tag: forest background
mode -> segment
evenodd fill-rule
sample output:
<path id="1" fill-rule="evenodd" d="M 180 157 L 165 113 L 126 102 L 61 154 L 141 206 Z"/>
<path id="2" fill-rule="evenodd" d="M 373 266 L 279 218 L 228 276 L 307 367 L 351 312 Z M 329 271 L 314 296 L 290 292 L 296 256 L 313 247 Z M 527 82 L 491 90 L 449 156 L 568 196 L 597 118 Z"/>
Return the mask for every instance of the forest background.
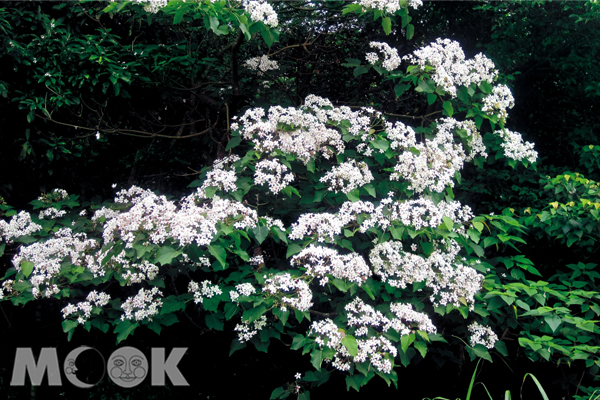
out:
<path id="1" fill-rule="evenodd" d="M 457 116 L 474 119 L 490 154 L 464 166 L 454 187 L 445 188 L 440 196 L 469 205 L 478 219 L 465 223 L 468 242 L 461 243 L 461 255 L 480 258 L 485 276 L 474 312 L 500 339 L 492 349 L 468 342 L 464 320 L 472 317 L 468 305 L 429 310 L 446 319 L 435 334 L 420 329 L 401 337 L 393 375 L 353 367 L 349 376 L 320 362 L 328 355 L 291 328 L 279 307 L 268 318 L 282 324 L 240 349 L 233 316 L 250 325 L 268 313 L 257 297 L 198 306 L 177 277 L 186 266 L 180 247 L 158 246 L 138 256 L 157 263 L 171 293 L 160 317 L 122 325 L 114 315 L 98 315 L 83 327 L 61 313 L 70 298 L 82 300 L 89 284 L 115 291 L 130 289 L 126 281 L 97 281 L 74 270 L 65 274 L 69 290 L 47 299 L 35 299 L 27 279 L 2 301 L 0 395 L 5 398 L 41 398 L 59 394 L 81 398 L 82 390 L 71 387 L 9 387 L 16 347 L 58 347 L 61 355 L 80 345 L 90 345 L 108 355 L 118 345 L 190 348 L 179 366 L 191 387 L 152 387 L 148 384 L 125 390 L 105 380 L 84 394 L 90 398 L 209 398 L 299 396 L 319 398 L 333 394 L 346 396 L 463 397 L 478 358 L 486 359 L 479 377 L 495 396 L 508 389 L 517 394 L 525 372 L 534 373 L 553 398 L 588 399 L 598 384 L 600 337 L 597 259 L 599 245 L 600 113 L 600 5 L 596 2 L 482 2 L 432 1 L 416 7 L 404 2 L 393 13 L 339 1 L 270 3 L 279 18 L 278 26 L 253 22 L 243 7 L 225 2 L 173 2 L 151 11 L 146 4 L 84 2 L 3 2 L 0 11 L 0 146 L 2 212 L 6 221 L 27 209 L 43 231 L 7 239 L 2 244 L 2 276 L 28 278 L 35 265 L 21 264 L 17 270 L 11 262 L 21 247 L 45 241 L 61 227 L 74 225 L 80 212 L 107 206 L 117 191 L 135 185 L 178 200 L 202 186 L 212 196 L 226 189 L 202 185 L 216 160 L 249 150 L 232 118 L 257 107 L 300 107 L 310 94 L 331 100 L 331 107 L 370 107 L 392 121 L 401 121 L 426 137 L 436 118 Z M 492 91 L 484 85 L 451 98 L 428 78 L 400 67 L 397 75 L 364 60 L 371 42 L 386 42 L 404 57 L 441 37 L 459 42 L 468 60 L 481 52 L 491 59 L 499 72 L 496 82 L 509 86 L 515 101 L 506 122 L 468 107 Z M 273 265 L 297 254 L 309 244 L 292 244 L 290 232 L 265 223 L 249 229 L 232 251 L 225 239 L 233 233 L 221 227 L 219 240 L 196 250 L 198 261 L 212 256 L 209 265 L 184 274 L 206 274 L 240 265 L 232 257 L 264 256 Z M 381 187 L 375 184 L 334 197 L 312 184 L 262 200 L 296 217 L 298 209 L 319 211 L 370 196 L 383 199 L 388 190 L 412 192 L 405 187 Z M 506 157 L 493 129 L 505 125 L 536 145 L 537 163 L 518 163 Z M 415 244 L 428 257 L 435 250 L 418 240 L 460 229 L 446 220 L 435 231 L 375 232 L 378 240 L 401 239 Z M 365 300 L 396 293 L 370 277 L 364 291 L 340 280 L 331 291 L 341 297 L 360 292 Z M 303 164 L 287 158 L 296 175 L 323 177 L 333 164 Z M 266 54 L 279 65 L 278 70 L 253 66 L 246 61 Z M 356 251 L 361 240 L 348 230 L 339 246 Z M 55 219 L 36 218 L 41 208 L 68 212 Z M 380 136 L 374 147 L 386 153 L 390 143 Z M 243 196 L 254 188 L 237 181 Z M 241 283 L 247 271 L 240 267 L 241 275 L 227 279 Z M 336 314 L 314 309 L 313 317 Z M 299 327 L 309 313 L 295 316 Z M 413 295 L 422 289 L 417 282 L 412 282 Z M 353 344 L 346 340 L 344 347 L 352 354 Z M 162 287 L 150 278 L 148 287 Z M 63 198 L 55 188 L 67 190 Z"/>

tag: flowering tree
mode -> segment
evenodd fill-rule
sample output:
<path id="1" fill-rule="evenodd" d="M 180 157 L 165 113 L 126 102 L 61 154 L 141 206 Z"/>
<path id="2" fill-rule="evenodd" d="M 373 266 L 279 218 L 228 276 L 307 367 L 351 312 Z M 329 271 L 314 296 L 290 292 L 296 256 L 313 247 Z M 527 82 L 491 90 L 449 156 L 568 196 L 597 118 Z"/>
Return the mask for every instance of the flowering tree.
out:
<path id="1" fill-rule="evenodd" d="M 325 383 L 333 372 L 345 374 L 347 386 L 357 390 L 377 375 L 398 386 L 397 366 L 407 366 L 431 352 L 443 359 L 450 344 L 457 343 L 472 357 L 490 358 L 491 348 L 507 356 L 506 345 L 498 336 L 504 327 L 490 309 L 490 300 L 502 289 L 483 249 L 493 244 L 519 242 L 519 225 L 509 214 L 474 216 L 469 206 L 455 200 L 453 189 L 466 162 L 481 165 L 489 153 L 513 166 L 536 163 L 537 154 L 532 145 L 505 127 L 514 100 L 508 87 L 500 82 L 493 62 L 482 53 L 468 59 L 457 42 L 440 38 L 403 55 L 386 41 L 370 41 L 361 59 L 349 57 L 344 65 L 357 77 L 371 74 L 388 83 L 397 101 L 410 97 L 429 110 L 426 115 L 397 115 L 370 107 L 339 105 L 311 93 L 297 106 L 248 107 L 227 120 L 227 140 L 215 162 L 202 170 L 198 179 L 191 183 L 192 193 L 175 199 L 135 186 L 119 189 L 111 202 L 82 204 L 77 197 L 57 188 L 32 202 L 35 214 L 0 206 L 9 219 L 0 222 L 1 250 L 15 253 L 3 279 L 0 298 L 17 305 L 35 301 L 61 302 L 64 331 L 71 337 L 78 328 L 113 331 L 119 343 L 141 326 L 157 332 L 177 322 L 181 310 L 197 309 L 208 329 L 235 331 L 231 353 L 251 344 L 265 353 L 273 339 L 291 343 L 291 349 L 309 355 L 314 369 L 297 374 L 293 382 L 274 389 L 271 398 L 284 398 L 291 394 L 306 396 L 309 388 Z M 273 49 L 283 29 L 274 5 L 256 0 L 234 5 L 224 2 L 141 2 L 147 12 L 171 15 L 175 21 L 199 20 L 217 36 L 234 31 L 249 44 L 262 39 L 272 52 L 239 61 L 260 85 L 285 87 L 277 77 L 280 67 Z M 341 13 L 379 18 L 384 33 L 401 32 L 409 39 L 415 34 L 408 11 L 421 5 L 420 1 L 362 1 L 344 6 Z M 103 12 L 122 12 L 124 4 L 111 3 Z M 523 262 L 521 268 L 530 272 L 536 269 Z"/>

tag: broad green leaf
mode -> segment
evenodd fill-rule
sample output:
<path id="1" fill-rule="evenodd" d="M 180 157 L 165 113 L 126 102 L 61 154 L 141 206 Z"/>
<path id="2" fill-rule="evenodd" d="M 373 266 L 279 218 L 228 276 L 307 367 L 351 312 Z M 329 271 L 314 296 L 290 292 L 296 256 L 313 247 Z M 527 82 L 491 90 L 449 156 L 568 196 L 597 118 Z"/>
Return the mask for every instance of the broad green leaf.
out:
<path id="1" fill-rule="evenodd" d="M 134 330 L 140 325 L 136 322 L 134 325 L 130 320 L 125 320 L 120 322 L 115 326 L 114 331 L 116 333 L 118 333 L 117 340 L 117 344 L 124 340 L 131 334 L 133 334 Z"/>
<path id="2" fill-rule="evenodd" d="M 407 40 L 411 40 L 413 38 L 414 34 L 414 27 L 412 24 L 408 24 L 406 27 L 406 36 Z"/>
<path id="3" fill-rule="evenodd" d="M 167 265 L 171 264 L 172 260 L 178 256 L 183 252 L 179 250 L 176 250 L 169 246 L 165 246 L 160 248 L 157 252 L 155 256 L 155 262 L 163 265 Z"/>
<path id="4" fill-rule="evenodd" d="M 382 19 L 382 26 L 386 35 L 389 35 L 391 32 L 391 21 L 390 17 L 386 17 Z"/>
<path id="5" fill-rule="evenodd" d="M 176 315 L 177 314 L 171 313 L 166 315 L 161 319 L 160 323 L 165 326 L 170 326 L 180 321 L 178 319 Z"/>
<path id="6" fill-rule="evenodd" d="M 215 244 L 216 245 L 211 245 L 208 247 L 208 251 L 217 259 L 224 269 L 227 267 L 226 258 L 227 254 L 226 251 L 222 246 Z"/>
<path id="7" fill-rule="evenodd" d="M 552 330 L 552 332 L 555 332 L 558 327 L 561 323 L 561 318 L 556 315 L 549 315 L 544 317 L 544 320 Z"/>
<path id="8" fill-rule="evenodd" d="M 354 336 L 349 335 L 345 335 L 342 340 L 342 343 L 346 348 L 351 356 L 356 357 L 358 348 L 358 345 L 356 340 Z"/>
<path id="9" fill-rule="evenodd" d="M 28 278 L 32 272 L 34 267 L 34 264 L 31 262 L 27 261 L 23 261 L 21 264 L 21 269 L 25 277 Z"/>
<path id="10" fill-rule="evenodd" d="M 302 247 L 297 244 L 290 244 L 287 249 L 286 258 L 289 258 L 298 253 L 302 251 Z"/>
<path id="11" fill-rule="evenodd" d="M 323 358 L 323 351 L 321 350 L 313 350 L 311 354 L 311 362 L 313 366 L 317 371 L 321 371 L 321 365 Z"/>
<path id="12" fill-rule="evenodd" d="M 206 315 L 205 320 L 207 327 L 214 330 L 221 331 L 223 330 L 224 323 L 220 320 L 217 318 L 216 314 L 210 314 Z"/>
<path id="13" fill-rule="evenodd" d="M 271 392 L 270 400 L 274 400 L 280 398 L 280 397 L 285 391 L 286 390 L 282 387 L 277 387 L 279 388 L 274 389 L 272 393 Z"/>
<path id="14" fill-rule="evenodd" d="M 266 309 L 265 305 L 259 305 L 261 306 L 244 311 L 242 318 L 243 323 L 244 322 L 249 323 L 253 322 L 259 318 L 264 314 L 267 312 L 267 307 Z"/>
<path id="15" fill-rule="evenodd" d="M 252 231 L 259 244 L 262 244 L 268 235 L 269 233 L 269 228 L 265 226 L 258 226 L 252 229 Z"/>
<path id="16" fill-rule="evenodd" d="M 454 110 L 451 102 L 449 101 L 445 101 L 442 106 L 445 112 L 445 115 L 449 116 L 447 117 L 452 117 L 454 112 Z"/>
<path id="17" fill-rule="evenodd" d="M 400 340 L 401 340 L 401 347 L 403 352 L 406 353 L 410 344 L 414 342 L 415 338 L 415 336 L 414 334 L 411 334 L 407 335 L 403 335 Z"/>

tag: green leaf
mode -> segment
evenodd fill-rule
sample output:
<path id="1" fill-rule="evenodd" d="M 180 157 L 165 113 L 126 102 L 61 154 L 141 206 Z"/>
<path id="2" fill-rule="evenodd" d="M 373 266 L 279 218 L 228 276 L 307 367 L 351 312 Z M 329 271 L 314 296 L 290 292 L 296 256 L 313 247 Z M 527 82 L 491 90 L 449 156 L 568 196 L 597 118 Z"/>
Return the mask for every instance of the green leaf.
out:
<path id="1" fill-rule="evenodd" d="M 166 315 L 161 319 L 160 323 L 165 326 L 170 326 L 178 322 L 179 322 L 179 320 L 176 315 L 177 314 L 171 313 Z"/>
<path id="2" fill-rule="evenodd" d="M 206 197 L 209 198 L 213 198 L 216 193 L 219 189 L 219 187 L 215 186 L 209 186 L 204 189 L 206 194 Z"/>
<path id="3" fill-rule="evenodd" d="M 25 277 L 28 278 L 32 272 L 34 267 L 34 264 L 31 262 L 27 261 L 23 261 L 21 264 L 21 269 Z"/>
<path id="4" fill-rule="evenodd" d="M 368 72 L 371 66 L 370 65 L 364 66 L 361 65 L 361 66 L 356 67 L 353 73 L 354 77 L 357 77 Z"/>
<path id="5" fill-rule="evenodd" d="M 428 106 L 429 105 L 431 105 L 435 103 L 437 99 L 437 95 L 433 93 L 431 93 L 427 95 Z"/>
<path id="6" fill-rule="evenodd" d="M 224 315 L 226 320 L 230 320 L 232 317 L 236 315 L 239 308 L 238 308 L 237 304 L 233 303 L 226 303 L 224 307 L 224 311 L 225 313 Z"/>
<path id="7" fill-rule="evenodd" d="M 494 348 L 502 355 L 506 357 L 508 357 L 509 356 L 506 344 L 502 341 L 499 340 L 495 342 L 495 344 Z"/>
<path id="8" fill-rule="evenodd" d="M 471 239 L 473 241 L 476 243 L 479 243 L 480 239 L 480 233 L 475 230 L 471 229 L 468 229 L 467 232 L 468 235 Z"/>
<path id="9" fill-rule="evenodd" d="M 367 192 L 369 195 L 375 198 L 377 197 L 376 192 L 376 191 L 375 187 L 371 184 L 370 183 L 363 186 L 363 187 Z"/>
<path id="10" fill-rule="evenodd" d="M 403 335 L 400 340 L 401 340 L 401 347 L 403 352 L 406 353 L 410 344 L 415 341 L 415 336 L 414 334 L 410 334 L 408 335 Z"/>
<path id="11" fill-rule="evenodd" d="M 403 83 L 399 83 L 394 86 L 394 92 L 396 97 L 400 97 L 404 92 L 410 88 L 410 85 L 408 85 Z"/>
<path id="12" fill-rule="evenodd" d="M 443 216 L 443 225 L 448 231 L 452 231 L 453 230 L 454 222 L 449 217 L 445 216 Z"/>
<path id="13" fill-rule="evenodd" d="M 552 330 L 552 332 L 555 332 L 558 327 L 561 323 L 561 318 L 556 315 L 549 315 L 544 317 L 545 321 Z"/>
<path id="14" fill-rule="evenodd" d="M 241 136 L 235 136 L 230 140 L 229 141 L 225 151 L 227 151 L 238 146 L 241 142 Z"/>
<path id="15" fill-rule="evenodd" d="M 118 333 L 117 340 L 117 344 L 124 340 L 131 334 L 133 334 L 133 331 L 140 325 L 136 322 L 134 325 L 128 320 L 123 320 L 125 321 L 121 321 L 115 326 L 114 331 L 114 333 Z"/>
<path id="16" fill-rule="evenodd" d="M 259 305 L 261 306 L 244 311 L 242 318 L 242 321 L 245 322 L 249 323 L 253 322 L 259 318 L 264 314 L 267 312 L 267 307 L 266 309 L 265 305 Z"/>
<path id="17" fill-rule="evenodd" d="M 321 350 L 314 350 L 311 354 L 311 362 L 313 366 L 317 371 L 321 371 L 321 365 L 323 358 L 323 351 Z"/>
<path id="18" fill-rule="evenodd" d="M 271 392 L 270 400 L 274 400 L 279 398 L 285 391 L 283 387 L 279 387 L 275 389 L 274 389 L 272 393 Z"/>
<path id="19" fill-rule="evenodd" d="M 480 344 L 476 344 L 473 348 L 474 353 L 479 357 L 489 361 L 489 362 L 493 362 L 488 350 L 486 347 Z"/>
<path id="20" fill-rule="evenodd" d="M 386 35 L 389 35 L 391 32 L 391 21 L 390 17 L 386 17 L 382 19 L 382 26 Z"/>
<path id="21" fill-rule="evenodd" d="M 310 392 L 307 390 L 299 394 L 298 399 L 299 400 L 310 400 Z"/>
<path id="22" fill-rule="evenodd" d="M 227 255 L 226 250 L 221 246 L 216 244 L 214 245 L 210 245 L 208 249 L 208 250 L 219 262 L 222 266 L 224 270 L 227 267 L 226 258 Z"/>
<path id="23" fill-rule="evenodd" d="M 265 226 L 256 226 L 258 227 L 252 229 L 252 231 L 259 244 L 262 244 L 268 235 L 269 234 L 269 230 L 270 229 Z"/>
<path id="24" fill-rule="evenodd" d="M 229 356 L 230 356 L 236 351 L 242 349 L 246 347 L 246 343 L 242 343 L 237 339 L 233 339 L 230 347 L 230 351 Z"/>
<path id="25" fill-rule="evenodd" d="M 289 258 L 298 253 L 302 251 L 302 247 L 297 244 L 290 244 L 287 249 L 286 258 Z"/>
<path id="26" fill-rule="evenodd" d="M 175 13 L 173 22 L 174 24 L 178 24 L 181 22 L 186 11 L 186 8 L 179 8 Z M 212 26 L 212 22 L 211 20 L 211 24 Z"/>
<path id="27" fill-rule="evenodd" d="M 342 343 L 346 348 L 351 356 L 356 357 L 357 355 L 358 345 L 355 337 L 354 337 L 350 335 L 346 335 L 342 340 Z"/>
<path id="28" fill-rule="evenodd" d="M 171 264 L 172 260 L 181 254 L 183 252 L 176 250 L 169 246 L 164 246 L 159 249 L 155 255 L 155 259 L 156 263 L 163 265 L 167 265 Z"/>
<path id="29" fill-rule="evenodd" d="M 411 40 L 413 38 L 414 34 L 414 27 L 412 24 L 408 24 L 406 27 L 406 36 L 407 40 Z"/>
<path id="30" fill-rule="evenodd" d="M 417 349 L 423 358 L 425 358 L 427 351 L 427 346 L 425 342 L 419 341 L 415 341 L 414 344 L 415 349 Z"/>
<path id="31" fill-rule="evenodd" d="M 359 193 L 359 189 L 357 188 L 347 193 L 347 198 L 353 202 L 356 202 L 360 200 Z"/>
<path id="32" fill-rule="evenodd" d="M 68 332 L 75 329 L 77 327 L 78 323 L 77 321 L 73 320 L 63 320 L 62 323 L 63 332 L 67 333 Z"/>
<path id="33" fill-rule="evenodd" d="M 452 116 L 454 112 L 452 104 L 450 101 L 445 101 L 442 106 L 445 112 L 444 114 L 448 116 L 448 117 L 452 117 Z"/>
<path id="34" fill-rule="evenodd" d="M 224 323 L 215 315 L 217 314 L 207 314 L 205 318 L 205 322 L 208 328 L 219 331 L 223 330 Z"/>

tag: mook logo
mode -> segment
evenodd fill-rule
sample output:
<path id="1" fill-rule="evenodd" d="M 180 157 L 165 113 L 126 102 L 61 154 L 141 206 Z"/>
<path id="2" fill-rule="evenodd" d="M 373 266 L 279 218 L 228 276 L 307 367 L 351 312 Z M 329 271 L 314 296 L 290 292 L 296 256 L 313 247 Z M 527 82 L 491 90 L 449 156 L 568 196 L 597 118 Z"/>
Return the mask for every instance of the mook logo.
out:
<path id="1" fill-rule="evenodd" d="M 81 346 L 69 352 L 64 361 L 62 371 L 69 382 L 78 388 L 91 388 L 100 382 L 108 372 L 109 378 L 116 384 L 125 388 L 132 388 L 143 382 L 149 373 L 152 386 L 165 386 L 165 375 L 167 375 L 174 386 L 190 386 L 177 367 L 187 348 L 174 348 L 165 361 L 165 348 L 151 348 L 151 363 L 140 350 L 133 347 L 121 347 L 114 351 L 109 357 L 107 362 L 98 350 L 88 346 Z M 40 386 L 45 373 L 47 372 L 49 386 L 62 386 L 62 381 L 56 348 L 42 348 L 36 362 L 31 348 L 17 348 L 10 386 L 24 386 L 27 373 L 33 386 Z M 103 372 L 99 380 L 92 384 L 81 381 L 78 376 L 78 371 L 82 372 L 77 363 L 77 359 L 84 351 L 93 351 L 100 355 Z"/>

